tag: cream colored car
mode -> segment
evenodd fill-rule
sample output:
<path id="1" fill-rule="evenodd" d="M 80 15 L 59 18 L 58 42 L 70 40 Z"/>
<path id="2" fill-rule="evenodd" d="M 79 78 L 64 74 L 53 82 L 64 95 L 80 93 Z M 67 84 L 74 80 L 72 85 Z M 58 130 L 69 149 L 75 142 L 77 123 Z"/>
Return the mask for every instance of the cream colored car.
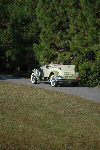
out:
<path id="1" fill-rule="evenodd" d="M 33 71 L 33 72 L 31 76 L 31 80 L 33 84 L 36 84 L 38 80 L 43 81 L 50 81 L 52 87 L 54 87 L 58 85 L 58 83 L 64 83 L 69 82 L 73 85 L 71 86 L 78 86 L 79 83 L 81 79 L 79 73 L 77 72 L 75 72 L 75 65 L 66 65 L 54 64 L 50 64 L 49 62 L 47 63 L 47 62 L 42 64 L 44 65 L 38 69 L 31 70 Z"/>

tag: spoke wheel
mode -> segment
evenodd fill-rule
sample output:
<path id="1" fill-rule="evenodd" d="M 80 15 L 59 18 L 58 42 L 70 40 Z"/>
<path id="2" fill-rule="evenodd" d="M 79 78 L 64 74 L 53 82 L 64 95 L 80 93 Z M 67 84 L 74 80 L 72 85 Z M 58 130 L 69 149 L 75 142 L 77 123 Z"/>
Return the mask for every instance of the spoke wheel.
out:
<path id="1" fill-rule="evenodd" d="M 56 87 L 57 85 L 57 81 L 55 80 L 55 76 L 53 74 L 51 77 L 50 83 L 51 81 L 51 85 L 52 87 Z"/>
<path id="2" fill-rule="evenodd" d="M 35 75 L 33 73 L 31 76 L 31 80 L 33 84 L 36 84 L 37 83 L 37 79 Z"/>

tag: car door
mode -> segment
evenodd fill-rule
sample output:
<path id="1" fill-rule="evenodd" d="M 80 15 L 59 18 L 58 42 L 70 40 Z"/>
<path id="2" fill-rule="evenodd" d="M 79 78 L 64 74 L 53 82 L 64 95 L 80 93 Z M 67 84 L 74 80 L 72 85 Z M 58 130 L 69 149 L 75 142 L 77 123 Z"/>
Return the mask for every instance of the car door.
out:
<path id="1" fill-rule="evenodd" d="M 50 72 L 49 67 L 44 66 L 43 69 L 44 77 L 49 77 Z"/>

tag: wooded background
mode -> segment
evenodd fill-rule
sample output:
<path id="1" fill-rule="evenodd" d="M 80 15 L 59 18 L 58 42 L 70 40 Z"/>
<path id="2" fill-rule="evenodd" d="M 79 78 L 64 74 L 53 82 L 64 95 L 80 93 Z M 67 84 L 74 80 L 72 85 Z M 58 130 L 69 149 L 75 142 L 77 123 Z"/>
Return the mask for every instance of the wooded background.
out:
<path id="1" fill-rule="evenodd" d="M 51 60 L 59 62 L 62 62 L 66 64 L 76 64 L 76 70 L 80 72 L 82 79 L 82 84 L 91 84 L 95 85 L 100 84 L 100 0 L 40 0 L 0 0 L 0 60 L 0 72 L 6 72 L 11 71 L 9 72 L 20 71 L 30 71 L 39 64 L 41 65 L 44 62 L 42 61 Z"/>

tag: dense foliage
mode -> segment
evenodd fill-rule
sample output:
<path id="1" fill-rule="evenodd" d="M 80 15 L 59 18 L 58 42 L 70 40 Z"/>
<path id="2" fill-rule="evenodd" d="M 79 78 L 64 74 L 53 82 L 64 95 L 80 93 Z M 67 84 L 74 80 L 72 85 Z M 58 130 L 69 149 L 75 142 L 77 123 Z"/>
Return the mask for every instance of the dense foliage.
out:
<path id="1" fill-rule="evenodd" d="M 68 64 L 75 64 L 77 69 L 80 73 L 82 78 L 82 82 L 86 84 L 93 84 L 95 85 L 100 84 L 100 8 L 100 1 L 98 0 L 92 1 L 94 0 L 69 0 L 71 1 L 65 0 L 50 0 L 52 1 L 46 0 L 45 1 L 39 0 L 20 0 L 10 1 L 12 0 L 6 1 L 0 0 L 0 12 L 1 16 L 0 27 L 0 39 L 1 37 L 0 44 L 0 71 L 6 71 L 8 70 L 13 71 L 17 70 L 22 71 L 26 71 L 30 70 L 39 63 L 42 64 L 43 61 L 50 60 L 54 60 L 58 62 L 62 62 Z"/>

